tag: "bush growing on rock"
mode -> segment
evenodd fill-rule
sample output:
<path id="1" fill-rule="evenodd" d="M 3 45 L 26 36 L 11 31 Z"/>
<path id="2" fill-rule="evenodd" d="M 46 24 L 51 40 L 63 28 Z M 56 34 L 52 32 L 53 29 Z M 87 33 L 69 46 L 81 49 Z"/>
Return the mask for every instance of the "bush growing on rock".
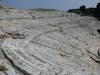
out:
<path id="1" fill-rule="evenodd" d="M 6 70 L 5 66 L 0 65 L 0 71 L 2 71 Z"/>

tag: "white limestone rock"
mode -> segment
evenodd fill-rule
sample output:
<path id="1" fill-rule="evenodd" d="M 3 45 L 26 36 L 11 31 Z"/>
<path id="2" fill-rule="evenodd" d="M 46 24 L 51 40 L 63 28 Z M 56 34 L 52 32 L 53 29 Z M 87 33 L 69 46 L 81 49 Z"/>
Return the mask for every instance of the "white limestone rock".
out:
<path id="1" fill-rule="evenodd" d="M 8 35 L 9 37 L 1 39 L 3 42 L 0 42 L 3 53 L 6 55 L 5 59 L 9 60 L 13 65 L 16 69 L 25 75 L 99 75 L 100 73 L 100 63 L 98 63 L 91 58 L 93 58 L 99 61 L 100 59 L 95 56 L 98 56 L 97 52 L 98 50 L 96 49 L 100 47 L 100 36 L 96 31 L 96 29 L 100 28 L 100 26 L 99 22 L 95 19 L 91 17 L 83 17 L 73 13 L 62 12 L 58 11 L 50 11 L 52 12 L 45 11 L 47 12 L 39 11 L 32 11 L 20 10 L 12 9 L 8 11 L 2 10 L 0 8 L 0 31 L 3 33 L 0 33 L 0 35 L 5 34 L 3 35 Z M 16 73 L 12 67 L 9 67 L 8 63 L 5 65 L 8 66 L 9 70 L 5 72 L 9 75 L 17 75 Z M 20 34 L 25 36 L 25 38 L 14 38 L 12 37 L 17 35 L 15 34 Z M 1 72 L 0 71 L 0 75 L 5 75 L 5 73 Z M 34 18 L 34 20 L 32 16 L 36 17 Z M 21 75 L 20 72 L 18 75 Z M 1 50 L 0 53 L 1 55 Z M 1 56 L 0 59 L 2 58 Z"/>

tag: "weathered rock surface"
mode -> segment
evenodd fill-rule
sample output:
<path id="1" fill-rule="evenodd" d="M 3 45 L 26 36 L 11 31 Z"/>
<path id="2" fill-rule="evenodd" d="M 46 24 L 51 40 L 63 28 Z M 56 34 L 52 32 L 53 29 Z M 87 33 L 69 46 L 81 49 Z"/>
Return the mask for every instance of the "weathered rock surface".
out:
<path id="1" fill-rule="evenodd" d="M 0 71 L 0 75 L 99 75 L 100 73 L 100 56 L 98 55 L 98 51 L 100 48 L 100 35 L 97 31 L 100 27 L 100 22 L 98 21 L 94 18 L 85 16 L 83 17 L 73 13 L 62 12 L 58 11 L 49 11 L 51 12 L 45 11 L 41 11 L 21 10 L 11 9 L 6 11 L 5 9 L 0 9 L 0 43 L 1 47 L 0 54 L 3 54 L 0 58 L 0 60 L 4 58 L 10 62 L 6 64 L 9 64 L 11 68 L 9 68 L 10 73 L 6 74 Z"/>

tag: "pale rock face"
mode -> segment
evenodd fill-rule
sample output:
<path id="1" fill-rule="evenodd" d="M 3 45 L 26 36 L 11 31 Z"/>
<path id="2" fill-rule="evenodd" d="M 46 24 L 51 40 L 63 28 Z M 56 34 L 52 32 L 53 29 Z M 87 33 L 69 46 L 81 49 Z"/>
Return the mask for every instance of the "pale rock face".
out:
<path id="1" fill-rule="evenodd" d="M 0 71 L 0 75 L 16 75 L 15 70 L 8 64 L 6 59 L 2 59 L 4 60 L 0 60 L 0 65 L 4 66 L 5 68 L 1 73 Z"/>
<path id="2" fill-rule="evenodd" d="M 5 73 L 0 71 L 0 75 L 99 75 L 100 73 L 100 55 L 98 55 L 98 51 L 100 48 L 100 36 L 96 30 L 100 27 L 100 23 L 95 18 L 91 17 L 83 17 L 73 13 L 62 12 L 58 11 L 40 11 L 22 10 L 10 9 L 6 11 L 5 9 L 0 10 L 0 41 L 1 47 L 0 54 L 3 52 L 2 56 L 0 57 L 4 62 L 3 58 L 10 61 L 6 63 L 10 65 L 9 70 Z"/>

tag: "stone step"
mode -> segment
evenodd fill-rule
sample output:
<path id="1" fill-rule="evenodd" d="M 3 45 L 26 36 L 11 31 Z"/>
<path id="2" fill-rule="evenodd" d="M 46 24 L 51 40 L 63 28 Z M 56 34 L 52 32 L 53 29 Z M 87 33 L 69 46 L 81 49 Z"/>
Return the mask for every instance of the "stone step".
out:
<path id="1" fill-rule="evenodd" d="M 17 12 L 12 12 L 8 11 L 8 12 L 3 11 L 5 12 L 0 12 L 0 19 L 5 20 L 12 20 L 17 19 L 17 20 L 21 18 L 22 19 L 26 19 L 24 18 L 28 19 L 32 19 L 32 18 L 29 14 L 25 12 L 21 13 Z"/>
<path id="2" fill-rule="evenodd" d="M 66 13 L 62 12 L 63 13 L 51 12 L 43 12 L 45 13 L 41 12 L 33 12 L 35 13 L 31 12 L 29 13 L 34 16 L 36 19 L 45 18 L 51 18 L 58 17 L 62 17 L 66 15 Z"/>
<path id="3" fill-rule="evenodd" d="M 73 24 L 67 23 L 63 24 L 65 23 L 59 24 L 61 23 L 54 25 L 52 26 L 58 27 L 64 29 L 77 27 L 81 27 L 77 24 Z"/>
<path id="4" fill-rule="evenodd" d="M 26 61 L 24 61 L 26 60 L 22 58 L 22 57 L 12 50 L 8 49 L 7 51 L 7 49 L 3 49 L 3 50 L 7 56 L 11 61 L 12 63 L 13 61 L 13 64 L 23 72 L 23 73 L 31 75 L 32 73 L 33 75 L 38 74 L 36 73 L 40 71 L 38 70 L 32 66 L 33 65 L 28 63 L 30 62 Z M 33 68 L 32 69 L 32 67 L 33 67 Z"/>
<path id="5" fill-rule="evenodd" d="M 42 34 L 42 35 L 39 36 L 35 38 L 33 38 L 31 42 L 36 43 L 42 46 L 47 47 L 54 49 L 56 49 L 62 51 L 66 53 L 66 52 L 71 53 L 71 52 L 76 55 L 81 55 L 81 54 L 80 50 L 76 47 L 77 48 L 70 46 L 72 45 L 69 45 L 54 39 Z"/>
<path id="6" fill-rule="evenodd" d="M 63 75 L 68 73 L 64 73 L 63 71 L 68 72 L 70 68 L 71 72 L 73 70 L 74 73 L 76 71 L 75 68 L 78 67 L 80 68 L 80 64 L 82 64 L 83 63 L 84 65 L 84 62 L 80 60 L 82 59 L 80 57 L 75 55 L 74 57 L 74 54 L 63 53 L 62 51 L 58 51 L 54 49 L 42 46 L 40 44 L 36 44 L 32 43 L 31 44 L 27 44 L 26 46 L 30 46 L 26 48 L 27 47 L 24 47 L 29 55 L 33 55 L 32 54 L 38 57 L 43 60 L 47 61 L 54 64 L 55 65 L 56 64 L 60 66 L 61 66 L 61 73 L 58 73 L 58 75 Z M 83 67 L 85 66 L 81 66 L 81 69 L 76 69 L 79 71 L 81 71 L 81 75 L 83 72 L 80 70 L 83 69 L 87 68 L 85 67 L 87 66 Z M 73 52 L 72 51 L 68 49 L 68 51 L 66 48 L 66 52 L 67 51 Z M 30 47 L 31 50 L 32 51 L 27 51 Z M 74 48 L 73 51 L 76 51 Z"/>
<path id="7" fill-rule="evenodd" d="M 91 40 L 92 42 L 92 39 L 96 39 L 96 37 L 92 35 L 87 31 L 84 29 L 80 27 L 76 28 L 65 29 L 63 30 L 64 32 L 70 35 L 83 42 L 88 44 L 89 41 L 87 40 Z"/>
<path id="8" fill-rule="evenodd" d="M 50 32 L 46 34 L 49 38 L 50 37 L 55 40 L 59 40 L 58 41 L 68 45 L 72 46 L 76 48 L 80 48 L 80 49 L 86 46 L 87 45 L 82 42 L 76 39 L 71 36 L 59 31 L 53 31 L 55 32 Z M 65 42 L 65 40 L 66 40 L 66 41 Z"/>
<path id="9" fill-rule="evenodd" d="M 0 71 L 1 74 L 0 75 L 17 75 L 13 67 L 9 64 L 8 63 L 6 59 L 2 59 L 1 61 L 0 59 L 0 65 L 4 66 L 5 68 L 5 70 L 1 72 Z"/>
<path id="10" fill-rule="evenodd" d="M 45 74 L 46 73 L 49 75 L 49 74 L 53 74 L 57 72 L 59 72 L 56 68 L 58 67 L 54 67 L 55 65 L 54 66 L 51 64 L 46 63 L 46 62 L 41 59 L 39 61 L 39 58 L 33 55 L 32 54 L 32 52 L 28 49 L 28 51 L 26 50 L 24 52 L 24 49 L 20 49 L 20 47 L 17 47 L 20 45 L 17 45 L 17 43 L 14 44 L 14 42 L 15 42 L 17 41 L 15 41 L 11 40 L 13 41 L 9 41 L 6 42 L 7 45 L 7 42 L 8 42 L 9 46 L 8 44 L 8 49 L 7 46 L 3 46 L 4 51 L 7 55 L 14 63 L 14 64 L 22 70 L 25 70 L 25 72 L 30 74 L 35 75 L 35 74 L 38 75 L 37 72 L 39 73 L 39 72 L 43 70 Z M 31 56 L 30 54 L 29 56 L 27 52 L 30 51 L 28 52 L 31 52 Z M 30 68 L 28 71 L 27 68 L 28 68 L 30 67 Z M 12 45 L 13 48 L 11 48 Z M 11 44 L 13 43 L 13 45 Z M 32 57 L 33 56 L 35 57 Z"/>
<path id="11" fill-rule="evenodd" d="M 34 30 L 43 32 L 44 33 L 50 31 L 54 31 L 54 30 L 59 28 L 55 27 L 54 27 L 47 25 L 43 26 L 33 28 Z"/>

